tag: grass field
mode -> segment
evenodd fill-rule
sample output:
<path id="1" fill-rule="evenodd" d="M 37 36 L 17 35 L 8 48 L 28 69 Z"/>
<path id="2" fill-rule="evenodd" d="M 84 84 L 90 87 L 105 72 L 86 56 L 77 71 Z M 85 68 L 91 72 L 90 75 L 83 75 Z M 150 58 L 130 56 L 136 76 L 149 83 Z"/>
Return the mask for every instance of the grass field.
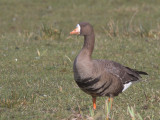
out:
<path id="1" fill-rule="evenodd" d="M 114 120 L 130 120 L 131 118 L 127 107 L 131 107 L 134 109 L 136 120 L 140 120 L 137 114 L 140 114 L 143 120 L 160 120 L 160 35 L 160 17 L 159 13 L 160 9 L 160 0 L 119 0 L 109 1 L 103 0 L 99 1 L 93 0 L 24 0 L 1 0 L 0 3 L 0 119 L 5 120 L 31 120 L 50 120 L 71 120 L 90 119 L 101 120 L 105 119 L 106 114 L 105 107 L 105 97 L 97 99 L 97 109 L 93 116 L 92 105 L 92 101 L 91 97 L 81 91 L 76 84 L 73 78 L 73 72 L 72 68 L 74 59 L 82 47 L 83 41 L 83 37 L 71 36 L 68 33 L 75 28 L 76 24 L 82 21 L 90 22 L 94 27 L 96 35 L 96 41 L 93 58 L 98 59 L 107 59 L 116 61 L 126 66 L 147 72 L 149 76 L 144 76 L 143 81 L 136 84 L 114 99 L 113 108 L 111 112 L 111 118 Z"/>

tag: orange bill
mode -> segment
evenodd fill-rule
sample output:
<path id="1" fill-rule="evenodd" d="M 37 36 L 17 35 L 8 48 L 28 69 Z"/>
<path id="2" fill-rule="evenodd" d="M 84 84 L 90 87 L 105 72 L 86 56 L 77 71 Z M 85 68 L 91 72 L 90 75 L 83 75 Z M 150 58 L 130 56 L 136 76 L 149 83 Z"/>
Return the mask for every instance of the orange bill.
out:
<path id="1" fill-rule="evenodd" d="M 76 35 L 80 34 L 79 28 L 78 27 L 76 28 L 72 31 L 70 33 L 71 35 L 76 34 Z"/>

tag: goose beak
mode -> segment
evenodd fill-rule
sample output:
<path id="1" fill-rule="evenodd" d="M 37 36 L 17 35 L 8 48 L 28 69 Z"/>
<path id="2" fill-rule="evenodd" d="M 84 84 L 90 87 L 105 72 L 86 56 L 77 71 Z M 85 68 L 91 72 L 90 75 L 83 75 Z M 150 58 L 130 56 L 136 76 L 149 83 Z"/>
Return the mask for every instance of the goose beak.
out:
<path id="1" fill-rule="evenodd" d="M 72 31 L 71 30 L 70 35 L 72 35 L 76 34 L 76 35 L 80 34 L 80 31 L 78 27 L 77 27 Z"/>

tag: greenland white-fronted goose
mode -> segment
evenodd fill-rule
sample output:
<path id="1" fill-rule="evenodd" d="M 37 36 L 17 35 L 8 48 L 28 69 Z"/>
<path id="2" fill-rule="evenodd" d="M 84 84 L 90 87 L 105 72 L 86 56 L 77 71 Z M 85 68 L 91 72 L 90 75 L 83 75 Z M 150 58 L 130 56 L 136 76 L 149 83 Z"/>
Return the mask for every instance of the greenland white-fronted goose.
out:
<path id="1" fill-rule="evenodd" d="M 74 78 L 77 84 L 83 91 L 92 96 L 93 100 L 93 109 L 96 109 L 96 97 L 101 96 L 108 96 L 111 101 L 112 105 L 113 97 L 126 90 L 133 82 L 138 81 L 139 81 L 141 77 L 140 75 L 148 75 L 146 72 L 140 71 L 126 67 L 120 64 L 113 61 L 105 60 L 92 60 L 91 56 L 94 48 L 95 38 L 93 27 L 88 23 L 84 22 L 77 25 L 76 29 L 69 33 L 71 34 L 75 34 L 84 36 L 84 44 L 80 52 L 76 58 L 75 59 L 73 67 L 74 73 Z"/>

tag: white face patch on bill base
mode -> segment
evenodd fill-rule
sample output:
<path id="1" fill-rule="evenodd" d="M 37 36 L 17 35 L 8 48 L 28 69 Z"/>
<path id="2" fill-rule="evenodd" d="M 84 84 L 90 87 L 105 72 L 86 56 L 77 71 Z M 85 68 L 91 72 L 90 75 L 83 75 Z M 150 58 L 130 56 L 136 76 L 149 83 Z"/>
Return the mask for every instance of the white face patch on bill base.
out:
<path id="1" fill-rule="evenodd" d="M 76 28 L 72 31 L 70 33 L 72 36 L 74 34 L 79 35 L 80 33 L 80 29 L 81 29 L 79 24 L 77 24 Z"/>
<path id="2" fill-rule="evenodd" d="M 80 32 L 81 28 L 79 24 L 77 24 L 76 29 L 77 27 L 77 33 L 78 31 L 80 35 Z"/>

